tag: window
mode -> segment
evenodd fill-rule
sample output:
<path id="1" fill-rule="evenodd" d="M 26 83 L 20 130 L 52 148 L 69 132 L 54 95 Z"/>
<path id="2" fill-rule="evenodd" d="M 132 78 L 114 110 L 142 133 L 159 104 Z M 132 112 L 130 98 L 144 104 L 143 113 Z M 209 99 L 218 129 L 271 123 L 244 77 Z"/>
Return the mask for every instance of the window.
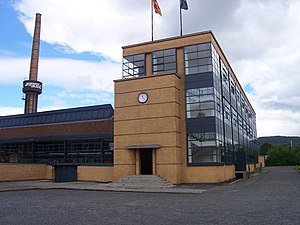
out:
<path id="1" fill-rule="evenodd" d="M 10 162 L 12 158 L 17 161 L 21 163 L 73 163 L 86 164 L 90 163 L 101 164 L 113 164 L 113 141 L 104 139 L 105 140 L 96 140 L 60 141 L 38 142 L 14 143 L 4 143 L 0 144 L 0 162 Z"/>
<path id="2" fill-rule="evenodd" d="M 152 53 L 152 68 L 153 74 L 156 74 L 168 72 L 176 72 L 176 49 L 169 49 L 167 50 L 157 51 Z"/>
<path id="3" fill-rule="evenodd" d="M 123 59 L 123 79 L 136 77 L 145 76 L 145 54 L 136 54 L 138 55 L 126 56 Z"/>
<path id="4" fill-rule="evenodd" d="M 231 78 L 230 80 L 230 87 L 231 97 L 235 99 L 236 91 L 236 86 L 233 80 Z"/>
<path id="5" fill-rule="evenodd" d="M 218 148 L 216 139 L 217 139 L 216 133 L 212 132 L 207 132 L 209 133 L 196 133 L 188 134 L 188 163 L 192 164 L 193 163 L 212 163 L 221 162 L 221 150 L 222 149 Z"/>
<path id="6" fill-rule="evenodd" d="M 212 71 L 213 68 L 212 63 L 213 65 L 212 59 L 213 61 L 212 54 L 212 47 L 210 43 L 203 43 L 205 44 L 200 44 L 196 45 L 188 46 L 184 48 L 185 60 L 185 74 L 188 75 L 197 74 Z"/>
<path id="7" fill-rule="evenodd" d="M 207 87 L 209 88 L 204 88 L 190 89 L 186 90 L 186 100 L 187 114 L 187 118 L 209 117 L 210 117 L 215 115 L 214 88 L 212 87 Z"/>

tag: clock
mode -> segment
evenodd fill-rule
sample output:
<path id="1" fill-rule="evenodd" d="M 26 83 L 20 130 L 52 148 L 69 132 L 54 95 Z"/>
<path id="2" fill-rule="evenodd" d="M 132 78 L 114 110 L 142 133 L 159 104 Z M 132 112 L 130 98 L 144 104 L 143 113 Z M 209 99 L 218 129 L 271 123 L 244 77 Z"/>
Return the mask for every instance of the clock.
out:
<path id="1" fill-rule="evenodd" d="M 139 94 L 138 97 L 138 101 L 141 103 L 146 103 L 148 99 L 148 94 L 145 92 L 143 92 Z"/>

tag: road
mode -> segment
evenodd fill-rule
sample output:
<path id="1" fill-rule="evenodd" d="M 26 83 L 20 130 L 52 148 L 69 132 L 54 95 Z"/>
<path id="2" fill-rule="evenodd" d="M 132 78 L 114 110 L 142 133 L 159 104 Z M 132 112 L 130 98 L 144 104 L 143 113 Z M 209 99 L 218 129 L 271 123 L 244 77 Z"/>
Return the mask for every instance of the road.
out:
<path id="1" fill-rule="evenodd" d="M 232 185 L 217 185 L 200 194 L 141 193 L 67 190 L 35 190 L 4 192 L 0 192 L 0 225 L 17 224 L 29 225 L 40 224 L 119 224 L 137 224 L 141 225 L 148 224 L 251 224 L 282 224 L 286 225 L 295 224 L 300 224 L 300 175 L 290 167 L 273 167 L 265 169 L 263 173 L 253 177 L 249 180 L 238 182 Z"/>

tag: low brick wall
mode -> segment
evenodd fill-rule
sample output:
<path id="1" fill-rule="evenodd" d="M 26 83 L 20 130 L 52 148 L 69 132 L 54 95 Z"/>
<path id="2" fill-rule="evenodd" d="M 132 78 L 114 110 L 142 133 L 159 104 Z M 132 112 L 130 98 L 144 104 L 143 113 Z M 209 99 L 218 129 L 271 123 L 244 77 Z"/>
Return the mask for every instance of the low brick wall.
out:
<path id="1" fill-rule="evenodd" d="M 77 171 L 77 180 L 80 181 L 84 181 L 103 182 L 111 182 L 113 179 L 113 167 L 111 166 L 78 166 Z"/>
<path id="2" fill-rule="evenodd" d="M 246 164 L 246 172 L 251 173 L 255 172 L 255 164 Z"/>
<path id="3" fill-rule="evenodd" d="M 0 181 L 15 181 L 36 180 L 52 180 L 53 176 L 53 170 L 52 166 L 50 166 L 43 164 L 19 164 L 15 163 L 17 164 L 0 164 Z"/>
<path id="4" fill-rule="evenodd" d="M 185 176 L 183 180 L 183 183 L 218 183 L 235 178 L 235 168 L 232 164 L 228 166 L 197 166 L 193 167 L 193 166 L 185 168 Z"/>
<path id="5" fill-rule="evenodd" d="M 258 162 L 257 166 L 258 164 L 258 168 L 261 163 L 263 169 L 265 166 L 265 156 L 264 155 L 260 155 L 258 158 Z"/>

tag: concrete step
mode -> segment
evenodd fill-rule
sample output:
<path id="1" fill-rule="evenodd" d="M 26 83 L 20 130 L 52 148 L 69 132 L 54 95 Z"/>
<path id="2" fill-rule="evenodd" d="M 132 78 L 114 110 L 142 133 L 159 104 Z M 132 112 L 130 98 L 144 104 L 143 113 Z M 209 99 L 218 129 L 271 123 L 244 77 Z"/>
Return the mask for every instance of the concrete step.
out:
<path id="1" fill-rule="evenodd" d="M 160 177 L 152 175 L 139 175 L 141 176 L 135 175 L 133 175 L 113 182 L 107 185 L 107 186 L 116 188 L 117 187 L 132 189 L 137 188 L 171 188 L 176 186 L 174 185 Z"/>

